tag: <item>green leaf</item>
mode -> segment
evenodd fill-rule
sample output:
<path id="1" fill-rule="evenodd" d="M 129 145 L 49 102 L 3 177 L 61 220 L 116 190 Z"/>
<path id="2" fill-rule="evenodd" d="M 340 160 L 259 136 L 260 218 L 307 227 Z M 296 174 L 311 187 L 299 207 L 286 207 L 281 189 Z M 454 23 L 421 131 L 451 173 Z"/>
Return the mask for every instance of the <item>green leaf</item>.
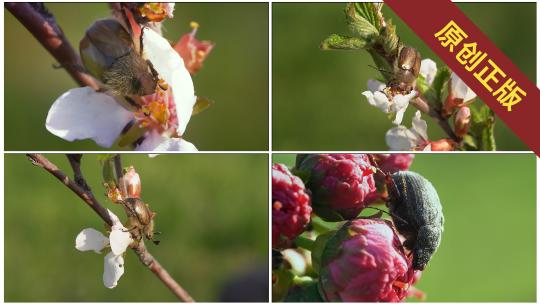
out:
<path id="1" fill-rule="evenodd" d="M 100 163 L 104 163 L 103 162 L 113 158 L 118 154 L 114 153 L 112 154 L 96 154 L 97 158 L 97 159 Z"/>
<path id="2" fill-rule="evenodd" d="M 399 38 L 396 33 L 396 28 L 390 19 L 386 22 L 386 26 L 381 28 L 380 35 L 378 40 L 387 55 L 387 58 L 394 58 L 397 56 L 399 44 Z"/>
<path id="3" fill-rule="evenodd" d="M 349 3 L 346 7 L 345 12 L 347 19 L 347 21 L 352 31 L 358 34 L 362 38 L 367 41 L 374 41 L 379 34 L 379 30 L 376 26 L 376 12 L 375 6 L 371 3 Z M 373 10 L 375 13 L 375 21 L 372 15 Z"/>
<path id="4" fill-rule="evenodd" d="M 441 107 L 443 102 L 442 98 L 445 90 L 445 86 L 448 81 L 450 77 L 450 70 L 445 66 L 440 68 L 439 68 L 430 88 L 426 90 L 425 97 L 429 100 L 431 104 L 437 107 Z"/>
<path id="5" fill-rule="evenodd" d="M 360 38 L 339 35 L 337 34 L 332 34 L 321 43 L 320 48 L 323 50 L 358 50 L 366 48 L 366 41 Z"/>
<path id="6" fill-rule="evenodd" d="M 475 138 L 478 145 L 478 149 L 484 151 L 496 151 L 496 144 L 494 134 L 495 121 L 495 117 L 493 111 L 486 105 L 482 103 L 480 106 L 472 105 L 468 107 L 471 109 L 471 125 L 469 131 L 470 134 Z"/>
<path id="7" fill-rule="evenodd" d="M 330 231 L 325 233 L 318 236 L 313 247 L 313 250 L 311 251 L 312 263 L 314 271 L 318 274 L 320 271 L 322 255 L 329 239 L 334 236 L 337 231 Z"/>
<path id="8" fill-rule="evenodd" d="M 281 269 L 272 271 L 272 274 L 274 281 L 272 285 L 272 299 L 275 301 L 283 301 L 286 296 L 288 291 L 292 284 L 294 276 L 289 270 Z"/>
<path id="9" fill-rule="evenodd" d="M 103 181 L 110 189 L 115 188 L 118 184 L 118 178 L 116 174 L 114 160 L 114 154 L 112 154 L 112 157 L 106 158 L 101 161 L 102 165 L 102 173 Z"/>
<path id="10" fill-rule="evenodd" d="M 196 115 L 206 110 L 215 103 L 214 102 L 214 101 L 204 97 L 197 96 L 197 99 L 195 104 L 193 108 L 192 116 Z"/>
<path id="11" fill-rule="evenodd" d="M 360 3 L 355 3 L 349 4 L 353 7 L 356 14 L 366 20 L 378 30 L 379 30 L 382 25 L 381 24 L 378 17 L 378 10 L 380 6 L 381 5 L 373 3 L 365 2 L 358 2 Z"/>
<path id="12" fill-rule="evenodd" d="M 419 74 L 419 75 L 416 81 L 416 87 L 420 92 L 421 94 L 425 94 L 426 92 L 430 87 L 428 86 L 424 77 L 422 74 Z"/>
<path id="13" fill-rule="evenodd" d="M 285 302 L 324 302 L 318 290 L 317 282 L 313 281 L 311 282 L 307 282 L 303 284 L 295 286 L 290 289 L 289 293 L 285 299 Z"/>
<path id="14" fill-rule="evenodd" d="M 129 127 L 129 129 L 122 133 L 119 138 L 118 143 L 119 147 L 124 147 L 134 143 L 135 142 L 140 138 L 148 131 L 147 128 L 141 127 L 139 124 L 135 123 Z"/>

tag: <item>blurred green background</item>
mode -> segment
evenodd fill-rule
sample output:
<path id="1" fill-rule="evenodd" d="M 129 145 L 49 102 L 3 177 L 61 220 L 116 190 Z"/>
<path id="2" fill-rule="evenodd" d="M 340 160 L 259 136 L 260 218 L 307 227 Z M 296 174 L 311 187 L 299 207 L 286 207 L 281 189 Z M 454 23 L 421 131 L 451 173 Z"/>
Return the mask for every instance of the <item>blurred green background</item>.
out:
<path id="1" fill-rule="evenodd" d="M 142 180 L 142 197 L 156 213 L 156 231 L 161 231 L 159 247 L 147 242 L 148 249 L 179 283 L 198 301 L 218 301 L 227 284 L 245 274 L 257 270 L 256 278 L 244 285 L 243 294 L 264 290 L 262 301 L 268 299 L 268 159 L 266 155 L 213 155 L 209 154 L 191 155 L 161 155 L 153 160 L 142 154 L 123 155 L 123 166 L 134 165 Z M 32 165 L 23 154 L 5 155 L 4 255 L 5 301 L 75 302 L 80 301 L 104 301 L 108 302 L 127 301 L 178 301 L 171 292 L 146 268 L 131 251 L 126 252 L 125 265 L 126 270 L 117 287 L 111 290 L 104 287 L 102 281 L 104 254 L 99 255 L 93 252 L 80 252 L 75 249 L 75 238 L 82 229 L 90 227 L 104 231 L 104 222 L 72 192 L 46 171 Z M 84 155 L 82 169 L 98 200 L 121 218 L 126 219 L 122 207 L 105 200 L 100 171 L 96 155 Z M 71 176 L 70 166 L 63 154 L 45 155 Z"/>
<path id="2" fill-rule="evenodd" d="M 368 66 L 374 64 L 366 51 L 322 51 L 318 48 L 322 40 L 334 33 L 351 35 L 346 23 L 344 13 L 345 3 L 273 3 L 272 85 L 273 107 L 273 150 L 388 150 L 383 136 L 393 125 L 380 110 L 369 105 L 365 97 L 360 94 L 367 89 L 367 79 L 378 77 L 378 72 Z M 458 3 L 461 9 L 532 81 L 536 81 L 536 3 Z M 382 13 L 394 22 L 402 42 L 418 49 L 424 58 L 430 58 L 436 61 L 438 66 L 442 66 L 442 61 L 385 5 Z M 495 134 L 499 150 L 529 150 L 502 121 L 497 120 Z M 435 140 L 443 137 L 443 131 L 427 115 L 429 139 Z M 408 128 L 415 111 L 409 108 L 403 121 Z M 419 19 L 430 13 L 418 8 Z"/>
<path id="3" fill-rule="evenodd" d="M 445 224 L 441 245 L 423 274 L 417 287 L 427 293 L 427 302 L 536 302 L 536 163 L 534 154 L 417 154 L 410 169 L 421 174 L 433 183 L 440 197 L 445 218 Z M 272 161 L 286 164 L 290 167 L 294 165 L 295 156 L 287 154 L 275 154 Z"/>
<path id="4" fill-rule="evenodd" d="M 268 150 L 268 3 L 177 3 L 175 11 L 175 17 L 165 22 L 164 37 L 175 42 L 184 34 L 190 31 L 189 21 L 197 21 L 200 25 L 197 37 L 202 40 L 211 40 L 217 44 L 205 62 L 203 68 L 193 77 L 196 94 L 214 100 L 215 104 L 205 112 L 192 118 L 185 134 L 186 139 L 195 144 L 199 150 Z M 5 150 L 104 150 L 90 140 L 69 143 L 49 133 L 44 127 L 48 110 L 56 98 L 69 89 L 75 87 L 75 83 L 64 70 L 51 68 L 57 62 L 8 11 L 4 8 L 4 42 L 5 48 L 4 52 Z M 50 3 L 46 5 L 54 15 L 71 43 L 76 49 L 87 28 L 97 19 L 110 17 L 108 4 L 72 3 L 68 4 Z"/>

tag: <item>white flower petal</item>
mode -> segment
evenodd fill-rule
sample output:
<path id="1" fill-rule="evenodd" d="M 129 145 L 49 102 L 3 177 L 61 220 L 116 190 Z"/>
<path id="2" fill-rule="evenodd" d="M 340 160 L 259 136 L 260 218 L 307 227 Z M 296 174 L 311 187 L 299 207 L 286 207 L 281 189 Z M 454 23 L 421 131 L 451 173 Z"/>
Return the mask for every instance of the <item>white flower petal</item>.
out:
<path id="1" fill-rule="evenodd" d="M 458 75 L 453 72 L 452 71 L 451 78 L 451 89 L 454 94 L 454 97 L 463 99 L 463 102 L 469 101 L 477 96 L 461 79 Z"/>
<path id="2" fill-rule="evenodd" d="M 395 118 L 393 122 L 396 125 L 400 125 L 402 121 L 404 114 L 406 110 L 406 107 L 404 107 L 396 112 L 396 114 Z"/>
<path id="3" fill-rule="evenodd" d="M 157 151 L 155 152 L 164 151 L 177 151 L 194 152 L 198 151 L 196 147 L 191 143 L 181 138 L 172 138 L 165 136 L 159 134 L 155 132 L 151 132 L 145 139 L 135 150 L 140 151 Z"/>
<path id="4" fill-rule="evenodd" d="M 106 288 L 113 288 L 117 286 L 117 282 L 124 273 L 124 260 L 122 256 L 116 256 L 111 252 L 105 256 L 104 261 L 104 265 L 103 282 Z"/>
<path id="5" fill-rule="evenodd" d="M 92 139 L 99 145 L 107 148 L 111 146 L 119 135 L 127 123 L 133 118 L 133 114 L 118 104 L 113 97 L 95 91 L 89 87 L 71 89 L 56 100 L 50 109 L 46 121 L 46 128 L 53 134 L 66 140 L 71 141 L 79 139 Z"/>
<path id="6" fill-rule="evenodd" d="M 377 80 L 371 79 L 369 79 L 367 83 L 368 88 L 371 92 L 382 91 L 386 86 L 385 84 Z"/>
<path id="7" fill-rule="evenodd" d="M 76 238 L 76 249 L 80 251 L 87 251 L 92 250 L 97 253 L 100 253 L 103 248 L 107 245 L 109 241 L 107 237 L 106 237 L 100 232 L 92 228 L 86 228 L 79 233 Z"/>
<path id="8" fill-rule="evenodd" d="M 128 230 L 123 227 L 119 229 L 114 227 L 111 231 L 109 238 L 111 248 L 112 252 L 116 255 L 120 255 L 124 253 L 133 240 L 132 241 L 131 234 L 125 230 Z"/>
<path id="9" fill-rule="evenodd" d="M 108 214 L 111 219 L 113 224 L 112 227 L 114 229 L 124 228 L 124 227 L 121 222 L 121 221 L 118 217 L 118 216 L 113 213 L 113 212 L 108 209 L 107 210 Z"/>
<path id="10" fill-rule="evenodd" d="M 430 87 L 435 77 L 437 72 L 437 68 L 436 63 L 432 60 L 428 58 L 421 61 L 420 73 L 424 78 Z"/>
<path id="11" fill-rule="evenodd" d="M 387 131 L 385 138 L 387 144 L 391 150 L 396 151 L 406 151 L 410 150 L 417 145 L 418 140 L 419 140 L 416 134 L 403 126 L 397 126 Z"/>
<path id="12" fill-rule="evenodd" d="M 378 91 L 374 92 L 369 91 L 365 91 L 361 94 L 364 95 L 367 99 L 369 104 L 378 108 L 384 112 L 387 113 L 389 112 L 390 103 L 387 97 L 384 93 Z"/>
<path id="13" fill-rule="evenodd" d="M 427 133 L 427 125 L 426 121 L 421 119 L 421 113 L 420 111 L 416 111 L 415 115 L 412 120 L 412 130 L 418 134 L 425 142 L 428 138 Z"/>
<path id="14" fill-rule="evenodd" d="M 178 131 L 179 135 L 183 134 L 191 116 L 194 105 L 196 101 L 196 97 L 194 93 L 194 86 L 189 71 L 185 68 L 183 60 L 177 52 L 173 49 L 168 41 L 155 32 L 148 28 L 145 28 L 143 34 L 144 55 L 151 62 L 158 73 L 168 84 L 172 90 L 179 122 Z"/>
<path id="15" fill-rule="evenodd" d="M 413 90 L 408 94 L 406 95 L 396 94 L 392 100 L 391 107 L 390 111 L 396 113 L 396 116 L 393 122 L 394 124 L 399 125 L 401 124 L 405 111 L 407 108 L 409 104 L 411 99 L 415 98 L 417 94 L 417 92 Z"/>

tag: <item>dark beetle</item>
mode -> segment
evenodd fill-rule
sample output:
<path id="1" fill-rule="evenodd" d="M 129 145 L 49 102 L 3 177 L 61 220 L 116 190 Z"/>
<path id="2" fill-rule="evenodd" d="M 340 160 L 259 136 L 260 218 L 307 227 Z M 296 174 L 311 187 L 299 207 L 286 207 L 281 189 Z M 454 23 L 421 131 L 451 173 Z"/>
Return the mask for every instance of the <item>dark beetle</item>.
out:
<path id="1" fill-rule="evenodd" d="M 413 257 L 413 268 L 416 270 L 423 270 L 439 246 L 441 241 L 441 237 L 443 230 L 444 218 L 440 201 L 437 192 L 431 183 L 426 179 L 417 173 L 409 171 L 401 171 L 390 175 L 386 175 L 389 194 L 387 205 L 396 227 L 399 233 L 405 237 L 404 247 L 412 251 Z"/>

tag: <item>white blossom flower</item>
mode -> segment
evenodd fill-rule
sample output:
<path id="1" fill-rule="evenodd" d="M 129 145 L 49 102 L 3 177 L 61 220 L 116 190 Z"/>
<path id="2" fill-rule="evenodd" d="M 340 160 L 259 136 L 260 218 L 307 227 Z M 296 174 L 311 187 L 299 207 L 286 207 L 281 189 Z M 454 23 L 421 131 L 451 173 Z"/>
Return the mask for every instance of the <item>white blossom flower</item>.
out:
<path id="1" fill-rule="evenodd" d="M 465 102 L 466 102 L 473 99 L 477 96 L 461 79 L 458 75 L 453 72 L 452 71 L 451 78 L 451 82 L 450 80 L 451 85 L 450 88 L 452 92 L 455 99 L 462 99 L 464 103 Z"/>
<path id="2" fill-rule="evenodd" d="M 437 72 L 437 68 L 436 63 L 432 60 L 428 58 L 421 61 L 421 65 L 419 73 L 423 76 L 425 80 L 427 85 L 430 86 L 432 84 Z"/>
<path id="3" fill-rule="evenodd" d="M 78 251 L 93 251 L 99 254 L 109 244 L 112 251 L 104 257 L 104 268 L 103 279 L 104 285 L 108 288 L 114 288 L 117 284 L 117 282 L 124 272 L 124 261 L 122 256 L 133 240 L 131 235 L 123 225 L 117 216 L 109 210 L 107 210 L 113 222 L 108 239 L 100 232 L 92 228 L 83 229 L 76 237 L 75 246 Z"/>
<path id="4" fill-rule="evenodd" d="M 144 103 L 141 109 L 134 112 L 128 110 L 123 107 L 111 96 L 94 90 L 88 87 L 72 89 L 60 96 L 54 103 L 50 109 L 46 121 L 46 128 L 55 135 L 69 141 L 87 139 L 92 139 L 99 145 L 107 148 L 111 147 L 127 125 L 133 123 L 139 127 L 147 129 L 144 140 L 136 146 L 137 150 L 151 151 L 165 147 L 179 151 L 184 148 L 192 151 L 197 150 L 193 145 L 178 137 L 183 135 L 192 114 L 193 107 L 196 101 L 192 79 L 181 57 L 171 46 L 167 40 L 148 28 L 144 28 L 143 34 L 144 58 L 150 61 L 160 76 L 169 86 L 168 91 L 162 91 L 158 88 L 157 93 L 142 98 Z M 158 145 L 148 143 L 161 142 Z"/>
<path id="5" fill-rule="evenodd" d="M 398 151 L 402 151 L 411 150 L 414 148 L 428 143 L 427 131 L 427 125 L 426 121 L 422 120 L 420 111 L 416 111 L 415 115 L 412 120 L 412 128 L 409 129 L 404 126 L 399 126 L 392 128 L 387 132 L 385 137 L 387 145 L 389 146 L 390 150 Z M 429 151 L 431 147 L 429 144 L 427 144 L 424 150 Z"/>
<path id="6" fill-rule="evenodd" d="M 417 92 L 413 90 L 407 95 L 397 94 L 390 98 L 383 92 L 386 87 L 383 83 L 378 81 L 370 79 L 368 82 L 368 88 L 369 90 L 362 93 L 367 99 L 369 104 L 378 108 L 385 113 L 396 113 L 393 123 L 397 125 L 401 124 L 402 119 L 406 109 L 408 107 L 410 100 L 417 96 Z"/>

